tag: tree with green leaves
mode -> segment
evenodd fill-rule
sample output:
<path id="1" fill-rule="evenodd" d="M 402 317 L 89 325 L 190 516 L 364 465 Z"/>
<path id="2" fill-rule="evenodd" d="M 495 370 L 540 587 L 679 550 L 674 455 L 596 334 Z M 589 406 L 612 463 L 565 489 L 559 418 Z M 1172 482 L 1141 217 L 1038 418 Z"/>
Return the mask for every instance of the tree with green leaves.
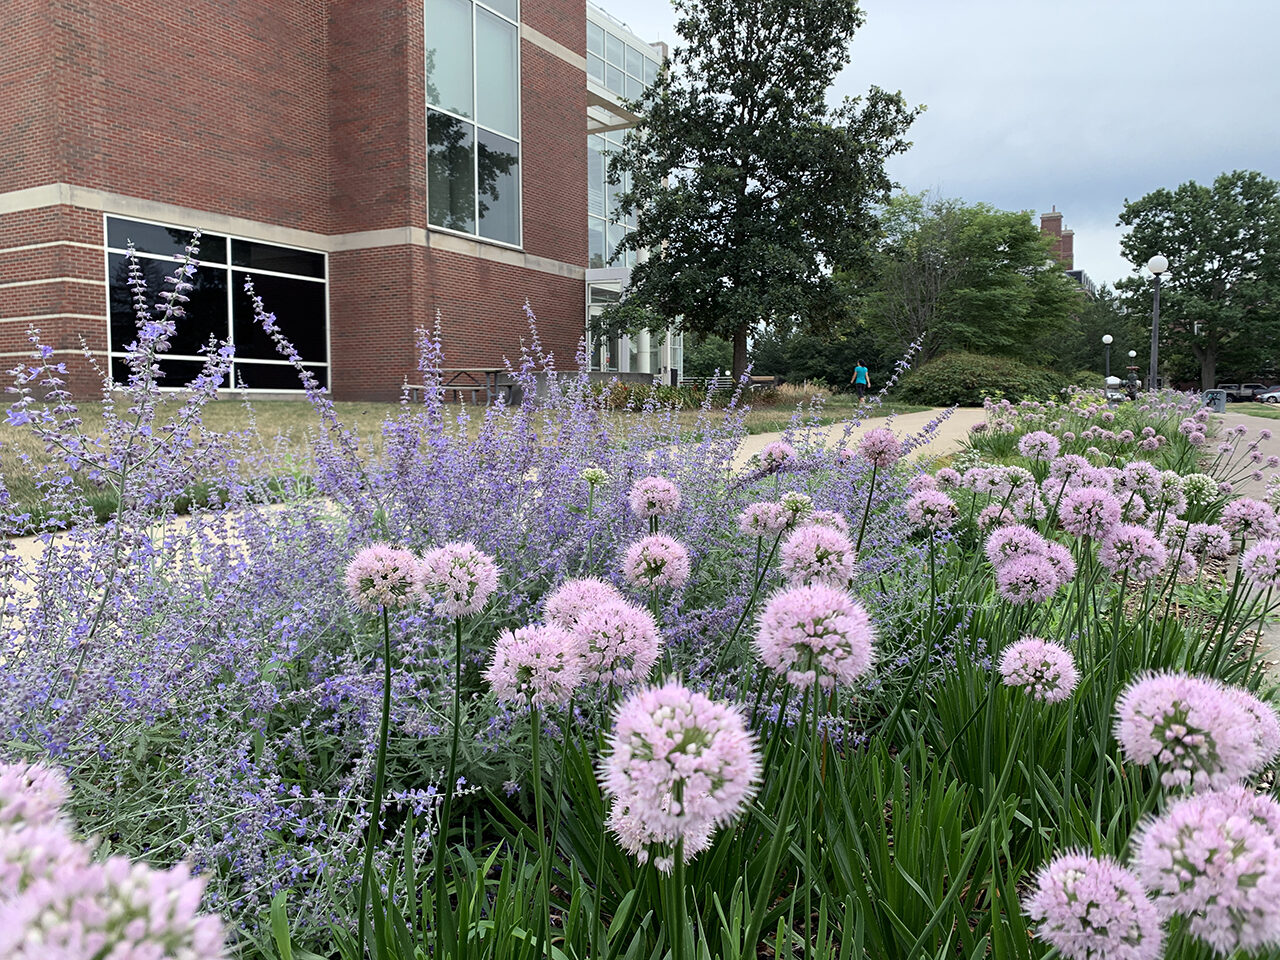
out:
<path id="1" fill-rule="evenodd" d="M 921 194 L 898 194 L 884 206 L 882 234 L 867 260 L 859 316 L 886 355 L 900 356 L 911 343 L 923 338 L 920 361 L 951 351 L 1011 356 L 1039 364 L 1052 360 L 1051 338 L 1069 328 L 1072 316 L 1080 309 L 1085 296 L 1053 257 L 1050 239 L 1042 235 L 1027 213 L 1004 211 L 985 205 Z"/>
<path id="2" fill-rule="evenodd" d="M 733 343 L 733 375 L 739 376 L 747 366 L 749 334 L 780 319 L 814 324 L 835 314 L 833 268 L 853 262 L 876 227 L 875 208 L 891 191 L 884 160 L 908 147 L 904 134 L 919 110 L 909 109 L 900 95 L 873 87 L 867 95 L 830 106 L 826 97 L 838 72 L 850 61 L 849 42 L 865 18 L 851 0 L 675 0 L 681 44 L 637 107 L 641 119 L 609 166 L 611 182 L 619 183 L 628 171 L 631 185 L 618 199 L 623 212 L 637 214 L 637 226 L 623 244 L 650 254 L 633 269 L 628 299 L 634 306 L 693 333 L 723 336 Z"/>
<path id="3" fill-rule="evenodd" d="M 1202 388 L 1214 388 L 1220 367 L 1239 377 L 1273 376 L 1280 337 L 1280 183 L 1251 170 L 1219 174 L 1210 187 L 1189 181 L 1172 190 L 1162 188 L 1124 205 L 1118 224 L 1130 228 L 1121 241 L 1122 253 L 1135 266 L 1135 275 L 1119 282 L 1132 311 L 1150 317 L 1152 305 L 1152 279 L 1141 271 L 1151 257 L 1161 253 L 1170 263 L 1161 280 L 1161 358 L 1177 367 L 1180 354 L 1190 354 L 1198 367 Z"/>

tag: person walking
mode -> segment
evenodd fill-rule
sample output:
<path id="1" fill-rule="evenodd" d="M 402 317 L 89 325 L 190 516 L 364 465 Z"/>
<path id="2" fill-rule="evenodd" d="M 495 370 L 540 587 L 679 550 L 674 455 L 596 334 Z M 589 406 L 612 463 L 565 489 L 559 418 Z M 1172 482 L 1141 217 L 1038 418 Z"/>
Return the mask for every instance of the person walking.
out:
<path id="1" fill-rule="evenodd" d="M 867 368 L 863 364 L 861 360 L 856 363 L 854 374 L 850 382 L 854 385 L 860 404 L 864 400 L 869 385 L 869 373 Z"/>

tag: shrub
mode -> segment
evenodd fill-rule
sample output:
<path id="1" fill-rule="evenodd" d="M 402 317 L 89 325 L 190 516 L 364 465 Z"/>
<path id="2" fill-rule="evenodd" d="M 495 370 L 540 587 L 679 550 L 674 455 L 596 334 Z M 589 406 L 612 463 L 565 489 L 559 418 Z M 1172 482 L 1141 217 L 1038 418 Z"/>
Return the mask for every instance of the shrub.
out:
<path id="1" fill-rule="evenodd" d="M 1013 359 L 960 352 L 935 358 L 904 376 L 899 390 L 902 399 L 934 406 L 981 406 L 984 399 L 991 396 L 1001 396 L 1011 400 L 1055 398 L 1069 383 L 1068 379 L 1052 371 L 1031 366 Z"/>

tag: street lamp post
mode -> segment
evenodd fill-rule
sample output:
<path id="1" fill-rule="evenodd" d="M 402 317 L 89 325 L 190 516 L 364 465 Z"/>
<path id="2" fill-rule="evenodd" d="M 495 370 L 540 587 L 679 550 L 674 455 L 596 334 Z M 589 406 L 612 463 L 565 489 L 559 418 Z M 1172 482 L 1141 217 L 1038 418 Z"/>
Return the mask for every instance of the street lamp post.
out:
<path id="1" fill-rule="evenodd" d="M 1113 341 L 1113 337 L 1108 334 L 1102 337 L 1102 342 L 1105 348 L 1105 375 L 1109 383 L 1110 377 L 1110 352 Z"/>
<path id="2" fill-rule="evenodd" d="M 1154 277 L 1153 312 L 1148 389 L 1154 389 L 1157 382 L 1158 354 L 1159 300 L 1161 276 L 1169 267 L 1168 261 L 1164 256 L 1157 254 L 1148 261 L 1147 266 Z"/>

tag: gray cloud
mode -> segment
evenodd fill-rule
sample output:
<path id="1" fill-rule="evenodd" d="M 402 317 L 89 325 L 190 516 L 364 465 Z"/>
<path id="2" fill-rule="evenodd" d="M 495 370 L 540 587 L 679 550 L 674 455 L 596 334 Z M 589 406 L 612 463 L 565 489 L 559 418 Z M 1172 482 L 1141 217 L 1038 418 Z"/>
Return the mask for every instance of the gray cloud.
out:
<path id="1" fill-rule="evenodd" d="M 1075 233 L 1076 264 L 1098 281 L 1112 282 L 1133 269 L 1119 254 L 1120 229 L 1114 224 L 1125 200 L 1193 179 L 1204 183 L 1225 170 L 1252 169 L 1280 178 L 1280 70 L 1276 69 L 1275 37 L 1280 35 L 1280 6 L 1260 0 L 1226 0 L 1211 6 L 1186 0 L 1078 0 L 1068 4 L 1033 0 L 863 0 L 868 22 L 853 41 L 853 61 L 836 83 L 837 96 L 858 95 L 872 85 L 901 90 L 907 101 L 928 106 L 912 130 L 913 149 L 892 162 L 891 173 L 908 190 L 936 189 L 944 195 L 1043 213 L 1055 204 Z M 633 0 L 607 8 L 646 39 L 674 41 L 674 13 L 667 0 Z"/>

